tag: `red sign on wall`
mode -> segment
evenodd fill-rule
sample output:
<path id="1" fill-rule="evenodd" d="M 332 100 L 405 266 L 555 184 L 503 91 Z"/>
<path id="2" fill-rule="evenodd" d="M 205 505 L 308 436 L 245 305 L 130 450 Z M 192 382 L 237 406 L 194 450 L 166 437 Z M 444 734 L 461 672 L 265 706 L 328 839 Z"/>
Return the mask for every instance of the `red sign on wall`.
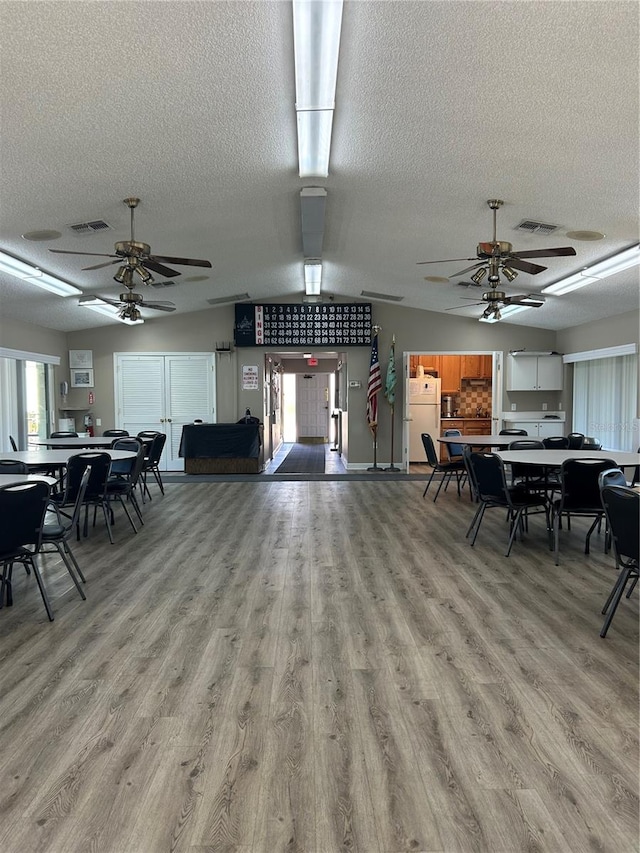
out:
<path id="1" fill-rule="evenodd" d="M 314 357 L 308 359 L 307 362 L 309 366 L 317 366 L 318 364 L 318 359 Z"/>

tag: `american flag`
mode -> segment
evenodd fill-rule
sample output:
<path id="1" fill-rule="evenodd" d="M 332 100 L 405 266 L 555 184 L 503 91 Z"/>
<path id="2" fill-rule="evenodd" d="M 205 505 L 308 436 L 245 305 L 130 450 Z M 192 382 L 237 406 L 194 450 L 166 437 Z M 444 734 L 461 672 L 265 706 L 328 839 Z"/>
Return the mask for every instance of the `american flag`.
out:
<path id="1" fill-rule="evenodd" d="M 369 426 L 372 431 L 376 429 L 377 425 L 377 394 L 382 388 L 382 383 L 380 366 L 378 354 L 378 336 L 377 332 L 372 341 L 370 365 L 367 393 L 367 418 Z"/>

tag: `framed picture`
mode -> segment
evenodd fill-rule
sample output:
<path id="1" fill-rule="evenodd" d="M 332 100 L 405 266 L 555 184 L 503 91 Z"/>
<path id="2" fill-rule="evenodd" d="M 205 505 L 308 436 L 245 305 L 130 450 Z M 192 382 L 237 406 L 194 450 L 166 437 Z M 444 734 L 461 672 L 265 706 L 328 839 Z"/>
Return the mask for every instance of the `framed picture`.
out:
<path id="1" fill-rule="evenodd" d="M 71 379 L 71 387 L 79 387 L 92 388 L 94 385 L 94 374 L 93 369 L 70 369 Z"/>
<path id="2" fill-rule="evenodd" d="M 70 368 L 93 368 L 92 350 L 69 350 L 69 364 Z"/>

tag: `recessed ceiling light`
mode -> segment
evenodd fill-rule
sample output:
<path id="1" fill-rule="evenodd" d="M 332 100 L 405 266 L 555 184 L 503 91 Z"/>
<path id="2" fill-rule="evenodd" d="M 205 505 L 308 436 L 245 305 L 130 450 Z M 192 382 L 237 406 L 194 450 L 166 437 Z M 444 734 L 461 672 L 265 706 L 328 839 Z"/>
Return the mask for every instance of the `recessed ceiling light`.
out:
<path id="1" fill-rule="evenodd" d="M 425 276 L 423 280 L 433 283 L 449 283 L 449 278 L 441 276 Z"/>
<path id="2" fill-rule="evenodd" d="M 57 239 L 62 236 L 61 232 L 54 230 L 48 230 L 38 230 L 30 232 L 27 232 L 21 235 L 25 239 L 31 241 L 45 241 Z"/>
<path id="3" fill-rule="evenodd" d="M 594 241 L 603 239 L 606 235 L 598 231 L 581 230 L 577 230 L 575 231 L 570 231 L 566 232 L 566 236 L 570 239 L 581 241 Z"/>

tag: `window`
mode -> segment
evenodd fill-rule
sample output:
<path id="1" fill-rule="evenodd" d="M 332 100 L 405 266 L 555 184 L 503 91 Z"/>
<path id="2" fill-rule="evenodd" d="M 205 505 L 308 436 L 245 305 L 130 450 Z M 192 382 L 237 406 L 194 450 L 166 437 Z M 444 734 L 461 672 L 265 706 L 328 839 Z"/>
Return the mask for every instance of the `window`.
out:
<path id="1" fill-rule="evenodd" d="M 573 390 L 573 430 L 597 438 L 605 448 L 630 451 L 636 450 L 640 442 L 637 414 L 638 372 L 638 358 L 635 353 L 611 357 L 575 360 Z"/>

